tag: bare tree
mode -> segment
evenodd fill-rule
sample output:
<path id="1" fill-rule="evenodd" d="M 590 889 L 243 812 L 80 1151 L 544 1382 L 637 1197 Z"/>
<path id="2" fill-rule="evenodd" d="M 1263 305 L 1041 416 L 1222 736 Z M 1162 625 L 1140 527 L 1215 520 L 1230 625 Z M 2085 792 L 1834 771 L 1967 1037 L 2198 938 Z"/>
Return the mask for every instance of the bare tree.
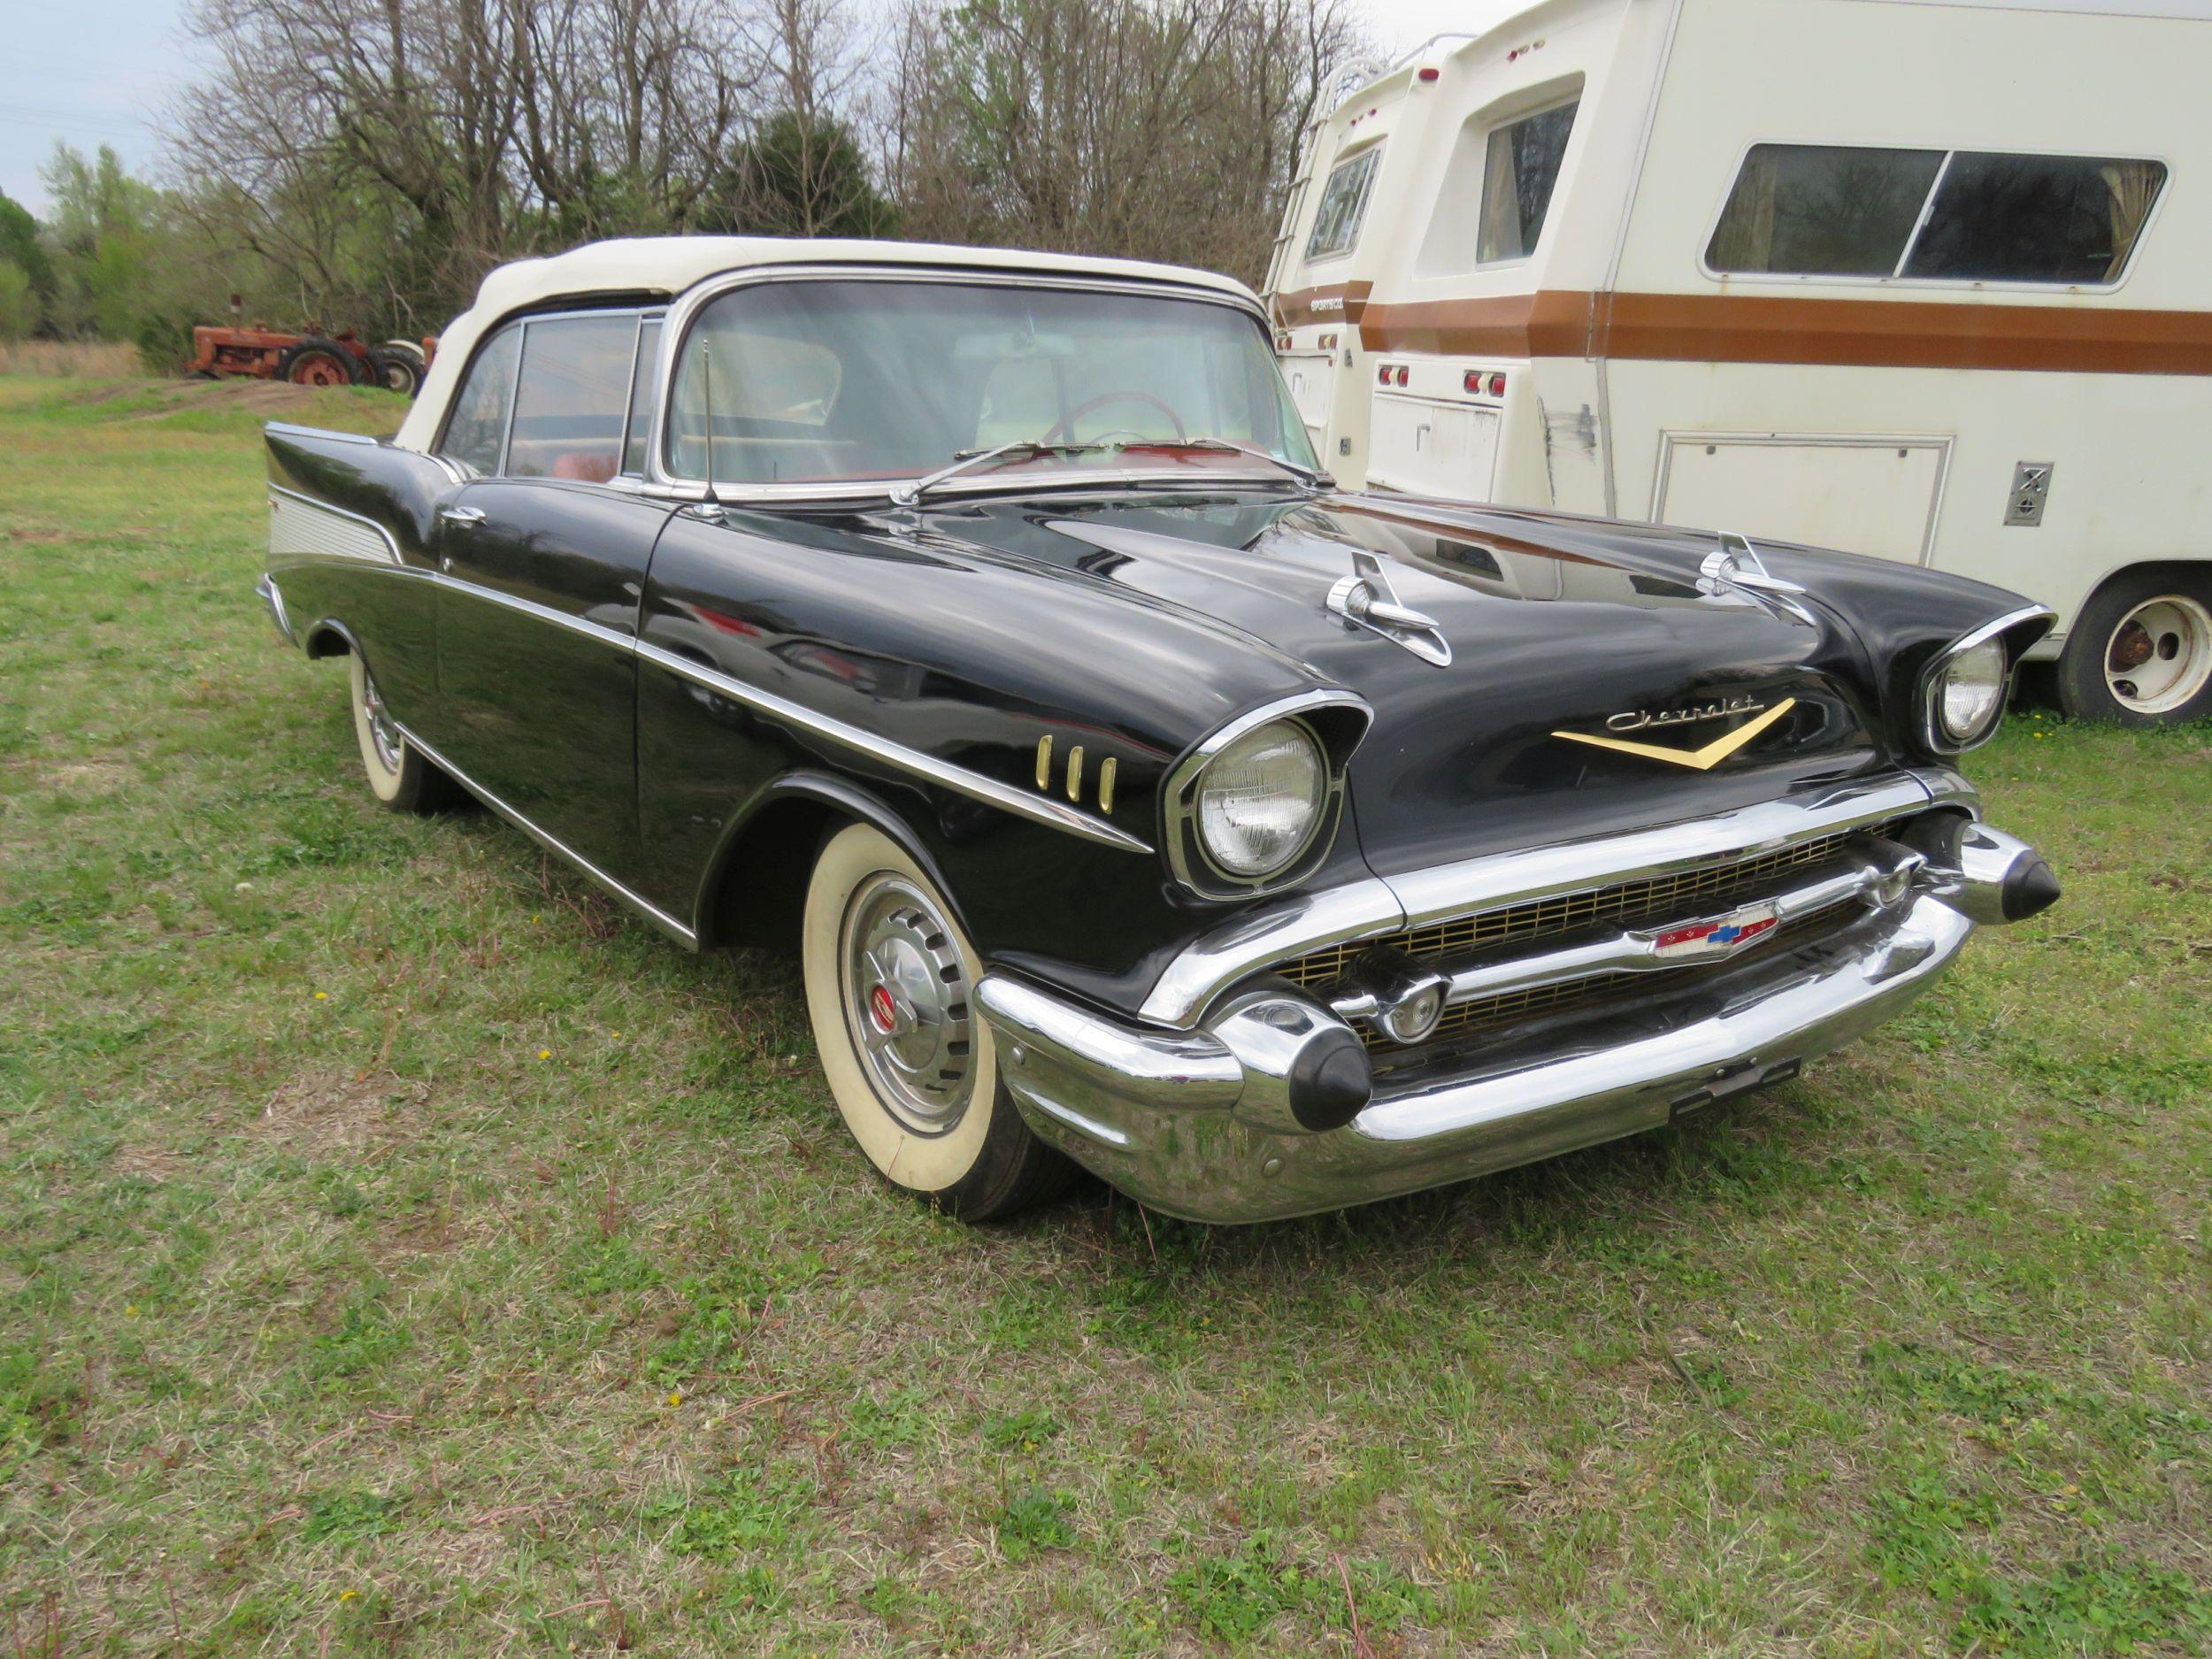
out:
<path id="1" fill-rule="evenodd" d="M 884 156 L 910 234 L 949 241 L 993 241 L 1195 263 L 1256 280 L 1263 268 L 1300 136 L 1329 73 L 1359 44 L 1348 0 L 974 0 L 956 9 L 918 0 L 904 13 L 892 53 L 895 80 L 884 127 Z"/>

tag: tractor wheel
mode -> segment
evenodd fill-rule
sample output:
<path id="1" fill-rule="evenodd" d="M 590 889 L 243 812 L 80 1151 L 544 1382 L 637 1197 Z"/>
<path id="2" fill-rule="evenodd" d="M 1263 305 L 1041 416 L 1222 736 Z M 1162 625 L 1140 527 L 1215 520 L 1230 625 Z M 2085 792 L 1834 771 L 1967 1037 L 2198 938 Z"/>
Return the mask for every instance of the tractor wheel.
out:
<path id="1" fill-rule="evenodd" d="M 382 348 L 371 348 L 369 353 L 372 383 L 381 385 L 385 389 L 411 398 L 419 392 L 425 371 L 418 360 L 398 351 Z"/>
<path id="2" fill-rule="evenodd" d="M 327 339 L 308 335 L 286 349 L 277 363 L 277 378 L 299 386 L 330 387 L 365 383 L 368 371 L 345 348 Z"/>

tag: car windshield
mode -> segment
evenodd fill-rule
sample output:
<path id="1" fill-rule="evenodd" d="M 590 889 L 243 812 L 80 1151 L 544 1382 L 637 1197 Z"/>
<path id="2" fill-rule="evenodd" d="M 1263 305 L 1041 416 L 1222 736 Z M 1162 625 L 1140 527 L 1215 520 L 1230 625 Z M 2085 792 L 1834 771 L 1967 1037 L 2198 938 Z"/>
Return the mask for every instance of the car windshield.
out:
<path id="1" fill-rule="evenodd" d="M 1002 444 L 1018 447 L 963 477 L 980 480 L 1010 469 L 1082 472 L 1179 469 L 1271 473 L 1234 444 L 1302 469 L 1316 464 L 1259 321 L 1243 309 L 1207 301 L 1111 290 L 864 279 L 813 279 L 749 284 L 704 305 L 680 349 L 668 421 L 665 462 L 672 476 L 723 485 L 861 482 L 918 477 Z"/>

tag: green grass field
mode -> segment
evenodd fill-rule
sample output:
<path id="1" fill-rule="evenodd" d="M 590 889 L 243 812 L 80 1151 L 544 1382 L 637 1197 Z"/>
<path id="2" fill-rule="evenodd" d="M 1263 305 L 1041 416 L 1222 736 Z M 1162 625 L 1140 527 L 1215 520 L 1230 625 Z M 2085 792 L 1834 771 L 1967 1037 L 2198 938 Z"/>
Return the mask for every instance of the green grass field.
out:
<path id="1" fill-rule="evenodd" d="M 281 649 L 250 589 L 261 561 L 260 389 L 20 380 L 0 385 L 0 1655 L 151 1654 L 1989 1654 L 2201 1653 L 2212 1632 L 2212 730 L 2132 735 L 2023 716 L 1970 765 L 1999 824 L 2040 844 L 2068 883 L 2060 909 L 1977 940 L 1962 969 L 1902 1021 L 1784 1089 L 1631 1141 L 1455 1189 L 1296 1224 L 1218 1233 L 1147 1216 L 1097 1189 L 1017 1226 L 972 1231 L 890 1194 L 849 1143 L 816 1071 L 794 968 L 766 956 L 686 956 L 486 814 L 416 821 L 378 811 L 360 781 L 341 671 Z M 319 393 L 288 417 L 373 431 L 397 424 L 393 399 Z"/>

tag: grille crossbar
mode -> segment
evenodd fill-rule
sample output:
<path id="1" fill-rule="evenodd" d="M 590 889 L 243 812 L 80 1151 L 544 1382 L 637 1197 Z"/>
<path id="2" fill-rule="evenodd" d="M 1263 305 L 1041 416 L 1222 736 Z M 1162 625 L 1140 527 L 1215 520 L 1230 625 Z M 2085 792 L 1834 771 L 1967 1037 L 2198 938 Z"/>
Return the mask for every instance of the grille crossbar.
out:
<path id="1" fill-rule="evenodd" d="M 1789 875 L 1838 857 L 1861 832 L 1845 830 L 1745 857 L 1710 861 L 1682 871 L 1517 903 L 1315 950 L 1278 966 L 1278 974 L 1317 993 L 1346 979 L 1361 956 L 1379 947 L 1396 950 L 1428 967 L 1441 968 L 1501 950 L 1599 927 L 1683 922 L 1778 893 Z M 1563 982 L 1523 987 L 1495 996 L 1454 1004 L 1417 1049 L 1531 1017 L 1600 1003 L 1652 985 L 1647 972 L 1601 972 Z M 1770 937 L 1802 936 L 1832 921 L 1844 907 L 1833 906 L 1789 921 Z M 1355 1022 L 1370 1050 L 1396 1058 L 1417 1051 L 1396 1044 L 1369 1021 Z"/>

